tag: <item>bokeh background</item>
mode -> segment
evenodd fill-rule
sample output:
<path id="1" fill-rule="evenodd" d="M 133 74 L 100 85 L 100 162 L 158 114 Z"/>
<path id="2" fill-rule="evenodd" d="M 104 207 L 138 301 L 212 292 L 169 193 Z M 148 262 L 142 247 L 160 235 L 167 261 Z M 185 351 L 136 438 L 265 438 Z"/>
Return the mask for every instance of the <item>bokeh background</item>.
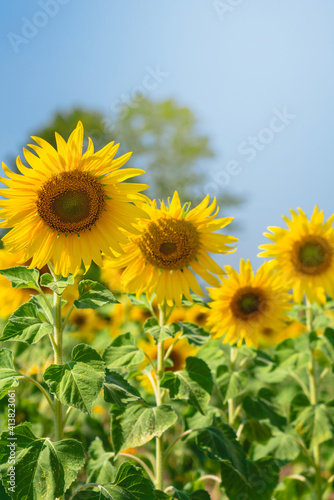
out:
<path id="1" fill-rule="evenodd" d="M 267 226 L 283 225 L 281 216 L 300 206 L 310 215 L 315 204 L 324 209 L 326 218 L 333 212 L 334 120 L 334 2 L 330 0 L 173 0 L 164 3 L 152 0 L 17 0 L 2 4 L 0 20 L 2 84 L 0 150 L 2 160 L 11 165 L 33 133 L 49 133 L 56 119 L 67 129 L 61 119 L 67 116 L 74 121 L 82 112 L 84 122 L 95 116 L 101 125 L 88 124 L 88 130 L 98 143 L 113 137 L 117 142 L 121 139 L 134 151 L 132 166 L 149 167 L 147 181 L 177 189 L 179 185 L 195 201 L 209 194 L 218 197 L 223 215 L 234 215 L 238 224 L 234 229 L 240 239 L 237 254 L 224 257 L 223 263 L 237 266 L 240 258 L 250 258 L 256 268 L 259 264 L 256 256 Z"/>

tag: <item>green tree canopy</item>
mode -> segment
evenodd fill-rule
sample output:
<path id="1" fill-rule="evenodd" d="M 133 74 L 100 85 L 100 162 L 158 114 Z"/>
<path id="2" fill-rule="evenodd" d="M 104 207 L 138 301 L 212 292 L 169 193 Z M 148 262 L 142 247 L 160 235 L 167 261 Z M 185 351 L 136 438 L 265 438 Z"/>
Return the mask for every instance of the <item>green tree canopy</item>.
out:
<path id="1" fill-rule="evenodd" d="M 206 182 L 213 182 L 207 176 L 208 168 L 200 168 L 215 157 L 209 143 L 209 138 L 197 132 L 197 121 L 195 115 L 189 108 L 180 106 L 173 99 L 157 102 L 145 98 L 125 108 L 121 108 L 113 121 L 98 111 L 76 108 L 66 112 L 57 112 L 46 126 L 32 134 L 43 138 L 55 146 L 55 130 L 67 140 L 79 120 L 83 122 L 85 133 L 85 141 L 91 136 L 97 151 L 112 140 L 120 143 L 119 154 L 132 151 L 131 167 L 143 169 L 148 173 L 141 177 L 140 182 L 145 182 L 151 186 L 146 192 L 149 197 L 166 200 L 177 188 L 182 202 L 191 201 L 196 204 L 207 194 L 204 190 Z M 218 202 L 220 206 L 240 205 L 243 199 L 230 193 L 225 190 L 218 193 Z"/>

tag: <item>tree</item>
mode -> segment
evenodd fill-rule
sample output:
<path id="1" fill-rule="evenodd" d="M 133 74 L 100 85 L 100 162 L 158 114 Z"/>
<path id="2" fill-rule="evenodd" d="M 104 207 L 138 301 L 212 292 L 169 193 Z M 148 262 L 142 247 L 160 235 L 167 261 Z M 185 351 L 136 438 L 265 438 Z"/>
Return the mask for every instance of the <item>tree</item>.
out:
<path id="1" fill-rule="evenodd" d="M 140 101 L 135 101 L 124 110 L 124 106 L 113 121 L 109 120 L 102 114 L 98 112 L 79 108 L 75 108 L 67 112 L 57 112 L 47 126 L 32 134 L 43 138 L 55 147 L 55 130 L 67 140 L 79 120 L 83 122 L 86 142 L 91 137 L 97 150 L 112 140 L 120 143 L 119 155 L 132 150 L 131 167 L 141 168 L 147 172 L 146 176 L 141 176 L 140 182 L 145 182 L 151 186 L 145 193 L 152 198 L 167 199 L 177 188 L 182 202 L 191 201 L 197 204 L 200 200 L 198 194 L 198 186 L 204 186 L 206 179 L 205 169 L 200 169 L 200 164 L 212 160 L 214 154 L 210 146 L 208 137 L 197 132 L 197 121 L 192 111 L 188 108 L 179 106 L 174 100 L 166 100 L 158 102 L 145 98 Z M 225 191 L 220 194 L 218 201 L 220 206 L 240 205 L 243 199 Z M 203 192 L 202 198 L 207 194 Z"/>

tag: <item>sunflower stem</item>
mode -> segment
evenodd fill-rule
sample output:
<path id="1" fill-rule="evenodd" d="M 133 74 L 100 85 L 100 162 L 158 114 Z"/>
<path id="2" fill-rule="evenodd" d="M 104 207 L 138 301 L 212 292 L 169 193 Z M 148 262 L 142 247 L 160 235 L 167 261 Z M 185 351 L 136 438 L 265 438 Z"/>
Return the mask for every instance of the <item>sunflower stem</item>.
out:
<path id="1" fill-rule="evenodd" d="M 309 386 L 310 401 L 313 406 L 318 405 L 317 390 L 316 367 L 314 355 L 310 345 L 311 360 L 308 366 Z M 313 448 L 313 454 L 315 471 L 316 491 L 316 500 L 322 500 L 322 481 L 320 461 L 320 445 L 316 444 Z M 306 298 L 306 306 L 305 310 L 306 316 L 306 323 L 308 334 L 310 334 L 312 330 L 312 311 L 311 306 L 308 300 Z"/>
<path id="2" fill-rule="evenodd" d="M 157 362 L 156 385 L 156 405 L 159 406 L 162 404 L 163 394 L 160 385 L 162 379 L 164 375 L 164 341 L 158 342 L 157 351 Z M 163 436 L 159 436 L 161 437 L 156 437 L 156 488 L 162 490 L 163 488 Z M 164 301 L 163 305 L 159 307 L 159 323 L 160 327 L 164 326 L 167 320 L 166 309 L 166 301 Z"/>
<path id="3" fill-rule="evenodd" d="M 233 426 L 236 416 L 235 400 L 234 398 L 230 398 L 229 400 L 228 398 L 228 422 L 230 426 Z M 235 362 L 238 354 L 238 350 L 232 346 L 230 350 L 231 374 L 235 371 Z"/>
<path id="4" fill-rule="evenodd" d="M 62 333 L 61 296 L 59 296 L 54 291 L 54 304 L 53 311 L 54 323 L 53 327 L 54 347 L 54 354 L 55 364 L 59 365 L 63 364 L 63 340 Z M 55 395 L 54 402 L 54 427 L 55 441 L 59 441 L 63 439 L 63 405 Z M 63 495 L 59 497 L 58 496 L 57 500 L 62 500 L 64 499 Z M 54 280 L 56 281 L 57 277 L 55 275 Z"/>

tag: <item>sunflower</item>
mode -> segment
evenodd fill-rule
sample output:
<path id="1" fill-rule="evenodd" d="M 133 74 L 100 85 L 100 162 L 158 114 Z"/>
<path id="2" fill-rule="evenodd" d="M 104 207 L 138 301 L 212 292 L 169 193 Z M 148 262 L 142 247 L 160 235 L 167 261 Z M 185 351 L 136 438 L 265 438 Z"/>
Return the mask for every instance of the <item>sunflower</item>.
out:
<path id="1" fill-rule="evenodd" d="M 118 258 L 114 263 L 115 267 L 125 268 L 122 275 L 123 290 L 136 294 L 138 298 L 144 292 L 150 300 L 155 291 L 157 298 L 157 303 L 160 304 L 166 299 L 169 306 L 173 306 L 174 300 L 177 306 L 181 306 L 182 295 L 191 301 L 190 289 L 198 295 L 204 295 L 193 273 L 198 275 L 213 286 L 217 286 L 218 282 L 217 278 L 210 273 L 223 274 L 222 269 L 213 261 L 207 252 L 220 253 L 230 253 L 236 250 L 227 245 L 234 242 L 237 238 L 221 234 L 213 234 L 213 232 L 224 227 L 231 222 L 233 218 L 214 219 L 218 212 L 215 199 L 209 206 L 209 195 L 198 206 L 190 211 L 189 204 L 181 206 L 179 196 L 176 191 L 168 207 L 162 202 L 159 210 L 154 199 L 150 204 L 143 204 L 143 210 L 149 214 L 151 220 L 142 219 L 139 226 L 141 231 L 140 235 L 130 236 L 130 242 L 124 249 L 125 255 Z"/>
<path id="2" fill-rule="evenodd" d="M 316 302 L 320 305 L 326 303 L 326 293 L 334 299 L 334 229 L 332 225 L 334 220 L 334 213 L 324 224 L 324 213 L 315 206 L 310 222 L 302 210 L 298 209 L 298 214 L 291 209 L 292 220 L 283 217 L 289 229 L 273 227 L 267 228 L 272 232 L 264 234 L 274 242 L 259 247 L 264 250 L 259 256 L 274 258 L 274 267 L 282 273 L 285 279 L 293 282 L 293 296 L 296 303 L 301 303 L 305 294 L 309 302 Z"/>
<path id="3" fill-rule="evenodd" d="M 244 338 L 247 345 L 257 347 L 266 336 L 268 342 L 270 339 L 270 333 L 275 332 L 273 344 L 277 339 L 276 332 L 282 331 L 286 327 L 286 323 L 289 319 L 286 314 L 291 308 L 290 296 L 288 294 L 289 285 L 285 284 L 278 273 L 274 273 L 272 264 L 267 262 L 262 265 L 254 276 L 250 261 L 240 261 L 240 275 L 229 266 L 226 266 L 227 276 L 221 276 L 222 284 L 217 288 L 208 290 L 212 300 L 208 314 L 208 324 L 214 338 L 224 336 L 223 343 L 233 344 L 238 341 L 238 347 Z"/>
<path id="4" fill-rule="evenodd" d="M 72 313 L 69 320 L 70 324 L 76 329 L 71 332 L 72 336 L 80 340 L 84 341 L 88 343 L 92 342 L 98 333 L 105 328 L 109 326 L 108 320 L 100 315 L 95 310 L 91 309 L 75 309 Z"/>
<path id="5" fill-rule="evenodd" d="M 30 267 L 42 267 L 50 261 L 54 264 L 56 274 L 67 276 L 70 272 L 74 273 L 80 268 L 82 260 L 86 268 L 90 266 L 92 260 L 102 266 L 101 251 L 112 256 L 113 250 L 122 253 L 121 243 L 127 243 L 126 232 L 137 232 L 133 223 L 140 217 L 145 217 L 145 213 L 133 203 L 147 198 L 137 192 L 147 188 L 142 184 L 120 182 L 126 179 L 141 174 L 143 170 L 131 169 L 118 170 L 129 159 L 131 152 L 113 160 L 119 146 L 111 143 L 95 153 L 93 144 L 90 138 L 86 152 L 82 155 L 83 127 L 80 121 L 76 128 L 71 134 L 67 142 L 56 132 L 57 150 L 41 138 L 33 137 L 37 145 L 29 145 L 35 154 L 26 149 L 23 150 L 25 158 L 31 168 L 26 168 L 18 156 L 17 167 L 22 175 L 13 172 L 3 165 L 4 172 L 9 177 L 0 179 L 10 189 L 0 189 L 0 195 L 9 199 L 0 201 L 1 217 L 5 219 L 0 226 L 13 229 L 2 239 L 12 253 L 24 250 L 23 262 L 32 259 Z"/>
<path id="6" fill-rule="evenodd" d="M 280 343 L 289 338 L 298 338 L 301 334 L 306 333 L 306 326 L 298 321 L 287 322 L 284 326 L 277 329 L 275 329 L 268 327 L 259 328 L 258 343 L 261 347 L 267 347 L 272 345 L 276 345 Z"/>

